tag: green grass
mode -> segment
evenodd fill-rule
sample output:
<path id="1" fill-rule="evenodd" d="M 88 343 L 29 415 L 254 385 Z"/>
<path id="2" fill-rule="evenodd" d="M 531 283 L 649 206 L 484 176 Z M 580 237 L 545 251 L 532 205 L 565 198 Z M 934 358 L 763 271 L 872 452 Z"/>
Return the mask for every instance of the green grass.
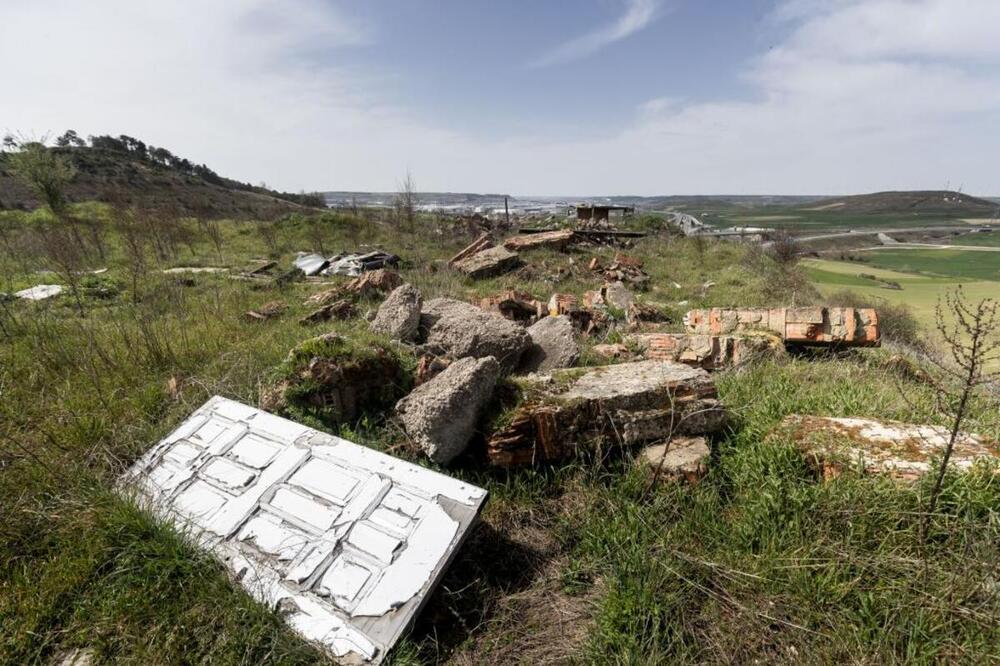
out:
<path id="1" fill-rule="evenodd" d="M 961 245 L 967 245 L 991 247 L 1000 247 L 1000 226 L 993 231 L 986 233 L 981 233 L 967 234 L 946 240 L 946 244 Z"/>
<path id="2" fill-rule="evenodd" d="M 446 472 L 490 489 L 482 523 L 464 546 L 411 633 L 391 656 L 394 663 L 540 663 L 699 663 L 996 661 L 1000 612 L 994 587 L 1000 505 L 1000 478 L 985 473 L 950 478 L 926 549 L 915 538 L 927 485 L 905 486 L 850 475 L 820 484 L 788 443 L 766 438 L 785 413 L 860 415 L 938 422 L 926 388 L 890 373 L 886 352 L 874 351 L 778 361 L 719 376 L 720 395 L 736 416 L 732 428 L 717 438 L 710 476 L 696 487 L 665 485 L 651 490 L 630 452 L 601 461 L 586 457 L 545 470 L 493 470 L 472 457 Z M 287 266 L 296 250 L 312 250 L 321 239 L 329 253 L 368 244 L 394 251 L 407 261 L 401 272 L 425 294 L 472 298 L 514 286 L 542 299 L 559 290 L 579 294 L 600 284 L 584 266 L 593 254 L 609 263 L 613 249 L 583 246 L 568 254 L 540 251 L 526 254 L 533 274 L 472 282 L 439 266 L 471 239 L 427 218 L 418 234 L 401 233 L 377 220 L 328 215 L 314 221 L 293 217 L 276 226 L 273 246 L 250 221 L 221 221 L 222 253 L 191 223 L 191 242 L 180 242 L 168 257 L 147 256 L 148 266 L 134 283 L 117 235 L 107 233 L 106 275 L 122 285 L 122 292 L 107 300 L 85 296 L 86 316 L 78 316 L 68 295 L 38 304 L 14 302 L 0 308 L 0 663 L 47 663 L 60 649 L 92 647 L 100 663 L 307 664 L 324 658 L 285 628 L 277 615 L 248 599 L 210 558 L 112 492 L 113 482 L 133 460 L 213 394 L 255 403 L 295 345 L 320 333 L 337 332 L 364 346 L 361 318 L 303 327 L 304 298 L 325 287 L 302 282 L 263 288 L 218 274 L 197 274 L 188 284 L 159 271 L 173 265 L 241 265 L 271 255 Z M 762 255 L 740 245 L 651 236 L 628 251 L 645 261 L 653 283 L 639 298 L 674 313 L 674 329 L 688 306 L 815 302 L 804 273 L 781 270 Z M 0 245 L 0 278 L 7 284 L 33 284 L 45 263 L 24 216 L 6 216 L 9 246 Z M 404 449 L 387 413 L 329 427 L 354 441 L 428 464 Z M 274 299 L 289 303 L 288 313 L 265 324 L 246 324 L 239 314 Z M 969 428 L 1000 437 L 1000 416 L 994 406 L 976 404 Z M 925 277 L 903 275 L 904 291 L 879 293 L 911 296 Z M 841 275 L 838 265 L 808 263 L 809 270 Z M 182 380 L 178 397 L 166 390 L 171 376 Z"/>
<path id="3" fill-rule="evenodd" d="M 876 267 L 907 273 L 916 273 L 951 278 L 1000 281 L 1000 252 L 993 252 L 951 249 L 924 249 L 880 249 L 862 253 L 866 263 Z"/>

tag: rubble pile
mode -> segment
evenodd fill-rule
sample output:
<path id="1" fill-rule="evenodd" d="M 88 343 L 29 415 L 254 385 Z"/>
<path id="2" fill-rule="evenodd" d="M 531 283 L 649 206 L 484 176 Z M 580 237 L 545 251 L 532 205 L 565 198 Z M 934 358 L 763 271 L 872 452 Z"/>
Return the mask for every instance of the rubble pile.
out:
<path id="1" fill-rule="evenodd" d="M 416 338 L 418 333 L 422 303 L 422 297 L 419 291 L 413 286 L 407 283 L 396 287 L 381 304 L 369 327 L 374 332 L 384 334 L 394 339 L 402 341 L 410 341 Z"/>
<path id="2" fill-rule="evenodd" d="M 512 251 L 520 251 L 539 248 L 545 248 L 562 251 L 575 241 L 575 233 L 570 228 L 552 231 L 516 236 L 503 241 L 503 246 Z"/>
<path id="3" fill-rule="evenodd" d="M 353 279 L 342 285 L 319 292 L 308 297 L 305 302 L 308 305 L 325 305 L 338 300 L 355 300 L 389 292 L 403 284 L 402 278 L 394 271 L 383 269 L 376 269 Z"/>
<path id="4" fill-rule="evenodd" d="M 526 293 L 514 290 L 506 290 L 498 294 L 480 299 L 479 305 L 483 310 L 497 314 L 507 319 L 524 324 L 531 324 L 546 314 L 544 304 Z"/>
<path id="5" fill-rule="evenodd" d="M 797 308 L 777 308 L 737 309 L 715 308 L 689 311 L 683 321 L 689 333 L 707 335 L 725 335 L 756 331 L 768 331 L 778 335 L 786 345 L 875 347 L 880 345 L 879 317 L 874 309 L 841 307 L 801 307 Z"/>
<path id="6" fill-rule="evenodd" d="M 563 459 L 583 449 L 593 449 L 609 443 L 613 445 L 629 445 L 671 438 L 676 435 L 710 433 L 721 429 L 727 421 L 727 414 L 718 400 L 715 384 L 706 371 L 674 362 L 648 360 L 593 368 L 559 370 L 547 375 L 531 375 L 523 380 L 523 404 L 517 408 L 509 424 L 491 435 L 487 444 L 487 455 L 492 465 L 503 466 L 535 464 Z"/>
<path id="7" fill-rule="evenodd" d="M 477 279 L 492 277 L 506 273 L 520 267 L 523 263 L 518 254 L 500 246 L 494 246 L 479 251 L 453 263 L 452 267 L 470 278 Z"/>
<path id="8" fill-rule="evenodd" d="M 857 470 L 872 474 L 880 474 L 901 480 L 915 480 L 933 469 L 935 459 L 941 456 L 950 438 L 950 429 L 940 426 L 908 424 L 892 421 L 863 418 L 841 418 L 804 415 L 788 415 L 769 436 L 774 440 L 792 442 L 825 479 L 833 478 L 849 470 Z M 996 460 L 1000 455 L 1000 442 L 977 434 L 959 432 L 949 464 L 953 469 L 968 471 L 978 460 Z"/>
<path id="9" fill-rule="evenodd" d="M 604 266 L 598 257 L 593 257 L 588 265 L 589 270 L 598 274 L 608 281 L 626 282 L 639 287 L 643 286 L 650 280 L 650 276 L 642 270 L 643 262 L 638 259 L 618 252 L 611 264 Z"/>
<path id="10" fill-rule="evenodd" d="M 531 344 L 531 338 L 523 327 L 511 321 L 486 312 L 471 304 L 452 299 L 436 298 L 424 303 L 420 319 L 420 326 L 424 350 L 440 355 L 447 355 L 454 359 L 466 357 L 483 358 L 489 356 L 494 357 L 500 365 L 502 374 L 509 374 L 517 367 L 524 352 Z"/>
<path id="11" fill-rule="evenodd" d="M 281 301 L 271 301 L 253 310 L 247 311 L 243 316 L 245 321 L 252 322 L 261 322 L 276 318 L 283 314 L 287 309 L 287 305 Z"/>

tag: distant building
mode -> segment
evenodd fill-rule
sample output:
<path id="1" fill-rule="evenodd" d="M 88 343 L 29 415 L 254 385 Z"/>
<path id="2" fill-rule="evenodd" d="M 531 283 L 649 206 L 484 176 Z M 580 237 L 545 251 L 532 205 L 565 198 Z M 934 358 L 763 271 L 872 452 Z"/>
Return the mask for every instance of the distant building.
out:
<path id="1" fill-rule="evenodd" d="M 620 213 L 621 217 L 633 215 L 635 211 L 635 206 L 613 205 L 581 203 L 575 205 L 576 215 L 578 220 L 596 220 L 594 221 L 608 220 L 612 213 Z"/>

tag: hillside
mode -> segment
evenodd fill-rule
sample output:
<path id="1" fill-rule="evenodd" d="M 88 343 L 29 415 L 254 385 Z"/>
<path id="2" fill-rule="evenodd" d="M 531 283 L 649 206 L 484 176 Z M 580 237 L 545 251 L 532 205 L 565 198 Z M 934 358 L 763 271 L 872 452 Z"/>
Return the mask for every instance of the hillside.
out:
<path id="1" fill-rule="evenodd" d="M 75 174 L 66 191 L 69 202 L 98 201 L 114 201 L 149 209 L 166 210 L 176 214 L 220 218 L 240 218 L 271 219 L 281 215 L 323 205 L 322 200 L 314 197 L 277 192 L 220 176 L 204 165 L 195 165 L 186 159 L 177 157 L 165 149 L 150 146 L 129 137 L 92 137 L 89 145 L 78 139 L 76 145 L 60 145 L 50 149 L 62 156 L 74 167 Z M 0 209 L 30 210 L 40 205 L 32 190 L 10 173 L 4 153 L 0 153 Z"/>
<path id="2" fill-rule="evenodd" d="M 815 202 L 808 206 L 808 210 L 837 212 L 848 214 L 928 214 L 955 217 L 967 217 L 990 216 L 995 212 L 997 205 L 989 201 L 958 192 L 945 190 L 938 191 L 889 191 L 824 199 Z"/>

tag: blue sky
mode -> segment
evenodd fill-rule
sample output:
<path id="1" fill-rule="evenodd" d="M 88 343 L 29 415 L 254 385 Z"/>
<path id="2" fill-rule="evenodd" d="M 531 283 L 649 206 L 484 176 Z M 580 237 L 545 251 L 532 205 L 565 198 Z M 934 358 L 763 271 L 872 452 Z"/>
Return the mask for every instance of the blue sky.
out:
<path id="1" fill-rule="evenodd" d="M 0 129 L 38 136 L 73 128 L 82 134 L 127 133 L 207 164 L 223 174 L 290 190 L 339 189 L 392 190 L 409 170 L 420 189 L 528 194 L 838 193 L 959 186 L 978 194 L 1000 194 L 995 157 L 1000 151 L 1000 3 L 996 0 L 442 0 L 172 0 L 5 0 L 0 6 L 0 55 L 7 64 L 0 104 Z"/>

